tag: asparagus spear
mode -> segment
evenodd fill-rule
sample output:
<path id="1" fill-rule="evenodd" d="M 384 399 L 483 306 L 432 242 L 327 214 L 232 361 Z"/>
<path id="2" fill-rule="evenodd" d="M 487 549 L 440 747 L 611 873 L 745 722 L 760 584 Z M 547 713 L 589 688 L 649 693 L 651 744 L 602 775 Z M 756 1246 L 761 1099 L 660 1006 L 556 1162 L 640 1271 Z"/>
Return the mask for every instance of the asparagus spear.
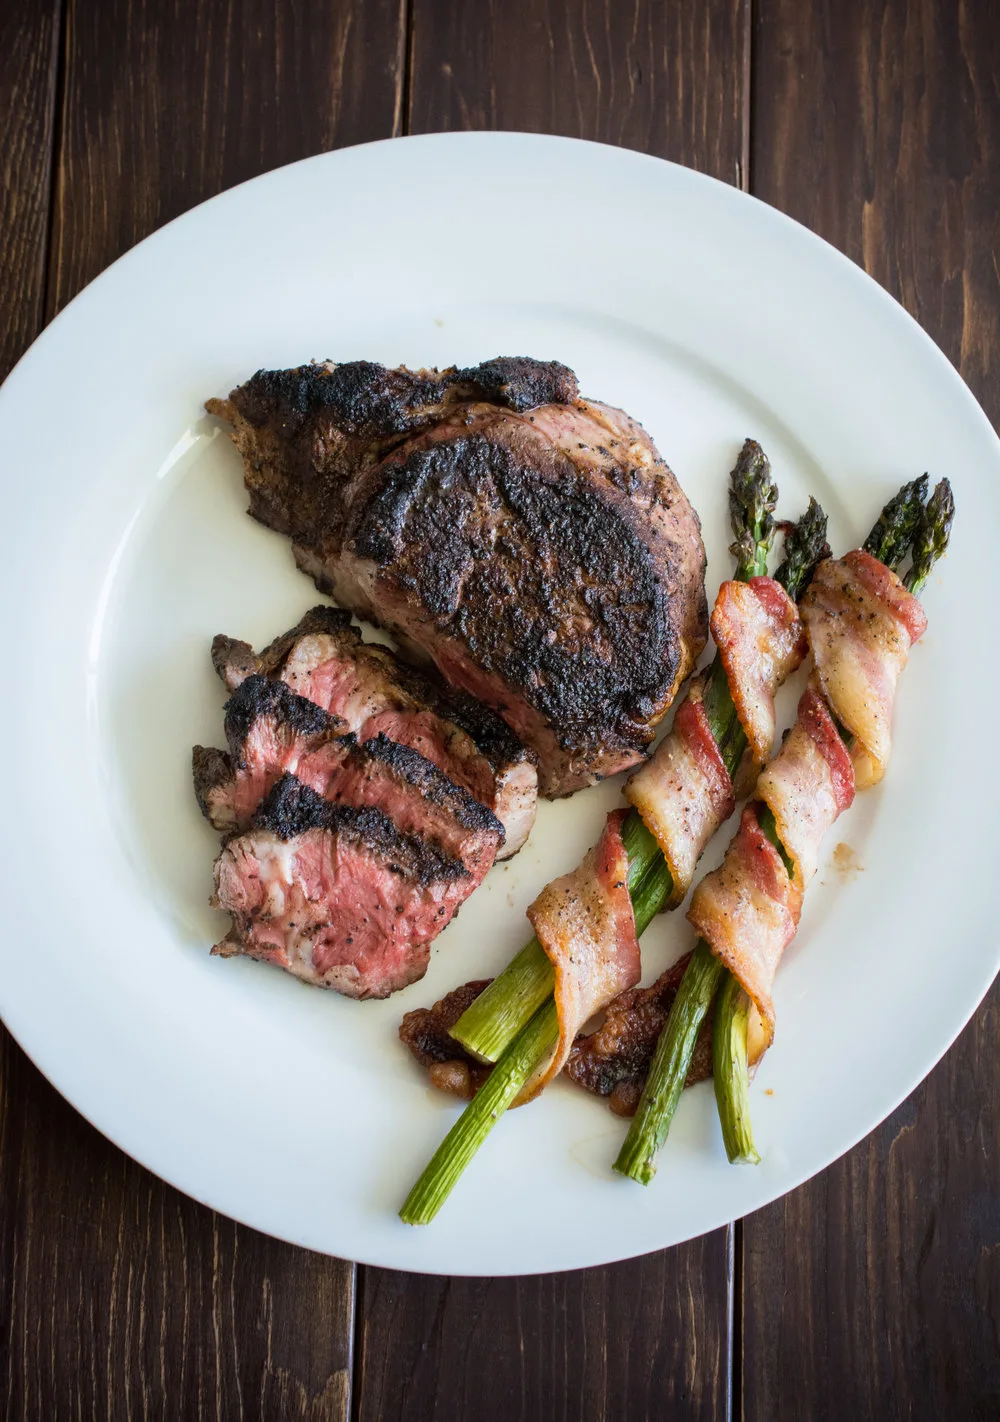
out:
<path id="1" fill-rule="evenodd" d="M 749 1077 L 746 1044 L 750 1002 L 733 977 L 727 974 L 716 1008 L 716 1018 L 713 1033 L 713 1079 L 723 1139 L 730 1163 L 759 1163 L 749 1116 Z M 954 501 L 949 480 L 940 480 L 926 506 L 905 508 L 898 497 L 892 502 L 890 518 L 880 520 L 865 547 L 889 566 L 905 557 L 907 539 L 912 541 L 911 567 L 904 580 L 909 592 L 918 593 L 936 562 L 946 551 L 954 515 Z M 784 857 L 771 814 L 760 824 Z M 902 493 L 925 495 L 928 482 L 927 476 L 906 486 Z"/>
<path id="2" fill-rule="evenodd" d="M 554 976 L 551 963 L 535 936 L 451 1028 L 451 1035 L 468 1051 L 482 1060 L 495 1062 L 553 990 Z M 730 549 L 736 560 L 735 578 L 744 581 L 765 571 L 774 532 L 773 512 L 778 498 L 767 457 L 758 443 L 747 438 L 730 476 L 729 510 L 735 540 Z M 730 775 L 734 775 L 746 746 L 720 661 L 716 657 L 703 696 L 711 731 L 723 752 Z M 673 888 L 672 878 L 657 845 L 633 809 L 623 827 L 623 842 L 629 859 L 629 887 L 631 895 L 647 873 L 653 873 L 662 892 L 659 906 L 666 902 Z M 808 569 L 814 567 L 825 544 L 825 516 L 813 499 L 806 514 L 786 540 L 787 575 L 794 585 L 788 589 L 794 597 Z"/>
<path id="3" fill-rule="evenodd" d="M 549 977 L 547 990 L 531 1015 L 504 1048 L 488 1080 L 452 1128 L 405 1201 L 400 1217 L 409 1224 L 427 1224 L 433 1219 L 474 1154 L 537 1067 L 546 1060 L 558 1041 L 558 1020 Z M 733 475 L 733 485 L 740 479 L 741 503 L 748 525 L 759 529 L 769 542 L 773 537 L 772 513 L 776 495 L 765 456 L 752 441 L 747 441 Z M 786 548 L 792 543 L 789 566 L 797 570 L 792 576 L 803 579 L 825 551 L 825 517 L 812 499 L 806 514 L 786 535 Z M 630 862 L 629 886 L 633 901 L 637 931 L 640 935 L 671 892 L 673 880 L 658 850 L 639 882 L 633 881 Z M 742 542 L 737 528 L 738 570 L 745 579 L 766 565 L 766 555 L 755 550 L 751 561 L 749 547 Z M 642 823 L 633 813 L 623 827 L 623 840 L 633 822 Z M 752 459 L 757 475 L 752 478 L 748 466 Z M 495 1084 L 484 1100 L 484 1094 L 495 1079 Z M 743 756 L 741 744 L 735 763 Z"/>
<path id="4" fill-rule="evenodd" d="M 707 972 L 707 957 L 717 963 L 707 944 L 699 940 L 659 1041 L 640 1105 L 614 1167 L 645 1185 L 655 1174 L 655 1154 L 666 1138 L 691 1059 L 680 1047 L 690 1041 L 692 1050 L 711 1000 L 704 1002 L 703 982 Z M 715 1015 L 713 1060 L 729 1063 L 729 1069 L 715 1075 L 715 1089 L 725 1144 L 730 1161 L 753 1161 L 757 1156 L 749 1120 L 746 1039 L 749 1002 L 723 980 L 732 978 L 719 964 L 718 982 L 725 983 Z M 884 508 L 863 547 L 887 566 L 900 566 L 913 546 L 915 565 L 929 568 L 946 544 L 953 511 L 950 487 L 945 480 L 934 493 L 934 512 L 924 508 L 928 479 L 924 476 L 905 485 Z M 771 816 L 762 815 L 761 826 L 783 854 Z"/>

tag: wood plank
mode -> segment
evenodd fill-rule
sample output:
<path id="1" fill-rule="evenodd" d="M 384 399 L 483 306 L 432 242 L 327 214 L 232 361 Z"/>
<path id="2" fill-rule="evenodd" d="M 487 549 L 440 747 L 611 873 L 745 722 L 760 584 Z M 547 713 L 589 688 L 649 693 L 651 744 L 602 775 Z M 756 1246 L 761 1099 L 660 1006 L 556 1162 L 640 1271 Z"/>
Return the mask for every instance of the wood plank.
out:
<path id="1" fill-rule="evenodd" d="M 400 131 L 405 29 L 403 0 L 319 0 L 307 7 L 268 4 L 261 0 L 69 0 L 69 57 L 58 191 L 58 221 L 54 230 L 52 309 L 58 308 L 119 255 L 151 231 L 207 197 L 272 168 L 328 149 L 390 136 Z"/>
<path id="2" fill-rule="evenodd" d="M 722 1418 L 728 1409 L 729 1235 L 722 1230 L 692 1244 L 604 1269 L 515 1280 L 446 1280 L 365 1269 L 360 1283 L 356 1404 L 358 1420 L 474 1416 L 481 1422 L 514 1417 L 557 1419 Z M 413 0 L 408 118 L 410 132 L 499 127 L 554 132 L 625 145 L 677 160 L 738 184 L 746 173 L 745 77 L 748 8 L 742 0 L 617 6 L 610 0 L 510 0 L 488 7 Z"/>
<path id="3" fill-rule="evenodd" d="M 51 159 L 55 116 L 61 0 L 9 0 L 0 10 L 0 104 L 5 115 L 5 140 L 0 153 L 0 313 L 0 381 L 41 329 L 44 296 L 45 262 L 51 192 Z"/>
<path id="4" fill-rule="evenodd" d="M 346 1419 L 350 1413 L 354 1266 L 281 1245 L 197 1205 L 130 1162 L 61 1100 L 4 1033 L 0 1061 L 0 1342 L 9 1362 L 0 1374 L 0 1412 L 5 1417 L 145 1417 Z M 325 0 L 304 10 L 252 0 L 145 0 L 69 0 L 64 95 L 49 280 L 50 314 L 135 240 L 203 198 L 267 168 L 341 144 L 390 135 L 400 125 L 404 23 L 401 0 Z M 27 234 L 45 228 L 43 212 L 4 253 L 24 250 L 22 329 L 41 314 L 41 261 Z M 29 172 L 13 175 L 15 204 L 34 202 L 34 173 L 45 171 L 38 141 L 18 132 Z M 12 65 L 0 30 L 0 83 Z M 18 287 L 18 273 L 3 270 L 4 291 Z M 16 354 L 17 331 L 9 325 L 7 349 Z"/>
<path id="5" fill-rule="evenodd" d="M 995 1418 L 1000 1398 L 1000 996 L 996 988 L 941 1065 L 881 1129 L 812 1183 L 746 1221 L 743 1227 L 743 1413 L 746 1418 Z M 1000 283 L 996 262 L 1000 233 L 996 195 L 1000 187 L 1000 31 L 993 8 L 960 0 L 859 0 L 803 6 L 792 0 L 757 0 L 754 41 L 752 191 L 807 224 L 860 263 L 906 305 L 959 368 L 995 424 L 1000 423 Z"/>
<path id="6" fill-rule="evenodd" d="M 477 1422 L 509 1422 L 513 1418 L 544 1418 L 548 1422 L 637 1422 L 641 1419 L 719 1419 L 727 1415 L 729 1382 L 726 1231 L 719 1231 L 690 1244 L 617 1265 L 565 1274 L 516 1279 L 446 1279 L 365 1269 L 359 1296 L 357 1417 L 363 1422 L 375 1419 L 477 1418 Z"/>
<path id="7" fill-rule="evenodd" d="M 453 5 L 437 0 L 414 0 L 408 117 L 410 133 L 458 129 L 505 129 L 555 133 L 629 147 L 670 159 L 743 186 L 748 129 L 748 0 L 674 0 L 666 5 L 645 0 L 622 6 L 610 0 L 509 0 L 489 6 Z"/>

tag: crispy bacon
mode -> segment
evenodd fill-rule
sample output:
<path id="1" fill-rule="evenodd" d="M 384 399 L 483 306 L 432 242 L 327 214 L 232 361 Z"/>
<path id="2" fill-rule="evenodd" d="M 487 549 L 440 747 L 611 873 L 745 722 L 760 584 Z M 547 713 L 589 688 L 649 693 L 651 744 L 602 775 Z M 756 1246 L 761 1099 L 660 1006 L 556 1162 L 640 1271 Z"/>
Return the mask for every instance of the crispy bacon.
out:
<path id="1" fill-rule="evenodd" d="M 695 680 L 676 714 L 672 730 L 653 757 L 629 780 L 624 793 L 658 843 L 670 869 L 674 884 L 669 906 L 673 907 L 684 898 L 700 855 L 720 824 L 730 816 L 735 804 L 731 780 L 711 730 L 703 702 L 704 676 Z"/>
<path id="2" fill-rule="evenodd" d="M 583 1025 L 622 991 L 637 984 L 641 973 L 640 953 L 628 883 L 628 859 L 621 838 L 621 826 L 628 812 L 621 810 L 610 813 L 598 845 L 589 851 L 579 868 L 549 884 L 528 908 L 528 917 L 555 970 L 555 998 L 559 1023 L 559 1040 L 550 1061 L 526 1084 L 518 1102 L 530 1101 L 561 1070 Z"/>
<path id="3" fill-rule="evenodd" d="M 773 1040 L 775 1019 L 772 989 L 778 962 L 797 929 L 805 889 L 816 871 L 820 843 L 825 833 L 854 797 L 852 761 L 816 688 L 809 685 L 800 700 L 798 718 L 775 758 L 758 780 L 756 799 L 745 808 L 739 830 L 729 847 L 722 865 L 697 886 L 688 915 L 689 921 L 745 989 L 759 1013 L 763 1049 Z M 785 854 L 784 858 L 760 826 L 761 805 L 771 810 Z"/>
<path id="4" fill-rule="evenodd" d="M 857 788 L 865 788 L 882 780 L 891 750 L 891 721 L 897 680 L 908 659 L 911 646 L 923 635 L 927 619 L 918 601 L 889 569 L 862 550 L 854 550 L 842 559 L 822 562 L 803 600 L 802 613 L 823 695 L 839 722 L 857 739 L 853 757 Z"/>
<path id="5" fill-rule="evenodd" d="M 628 781 L 624 793 L 656 840 L 671 871 L 675 886 L 668 906 L 675 906 L 685 897 L 702 851 L 735 806 L 734 788 L 709 724 L 703 701 L 704 677 L 696 679 L 676 714 L 673 727 L 649 761 Z M 741 780 L 752 778 L 771 750 L 775 727 L 774 697 L 778 688 L 801 663 L 807 647 L 796 604 L 776 580 L 759 576 L 747 582 L 726 581 L 720 589 L 710 621 L 737 714 L 751 748 Z"/>
<path id="6" fill-rule="evenodd" d="M 797 882 L 803 893 L 818 868 L 820 844 L 826 832 L 854 799 L 855 787 L 851 757 L 818 690 L 811 684 L 800 699 L 797 719 L 777 755 L 757 780 L 756 796 L 770 808 L 775 819 L 778 836 L 792 864 Z"/>
<path id="7" fill-rule="evenodd" d="M 736 712 L 746 735 L 754 765 L 760 767 L 770 754 L 775 732 L 775 691 L 804 660 L 807 646 L 796 603 L 774 579 L 761 576 L 744 583 L 730 579 L 721 586 L 711 618 L 711 631 L 719 651 Z"/>

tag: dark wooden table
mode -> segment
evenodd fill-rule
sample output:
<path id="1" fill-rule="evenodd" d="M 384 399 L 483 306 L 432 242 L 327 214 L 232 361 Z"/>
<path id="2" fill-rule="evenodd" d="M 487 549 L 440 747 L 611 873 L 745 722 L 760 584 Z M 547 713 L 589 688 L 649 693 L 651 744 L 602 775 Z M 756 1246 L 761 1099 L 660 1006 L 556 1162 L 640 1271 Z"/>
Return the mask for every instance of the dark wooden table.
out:
<path id="1" fill-rule="evenodd" d="M 196 1205 L 133 1164 L 66 1106 L 4 1033 L 0 1082 L 0 1411 L 3 1418 L 553 1419 L 950 1419 L 1000 1417 L 1000 1000 L 995 989 L 945 1060 L 887 1123 L 827 1172 L 770 1208 L 688 1245 L 624 1264 L 567 1275 L 490 1282 L 409 1276 L 322 1258 L 270 1240 Z M 337 146 L 411 132 L 496 127 L 576 134 L 669 157 L 751 191 L 825 236 L 898 296 L 959 368 L 995 423 L 1000 419 L 1000 14 L 992 0 L 463 0 L 4 0 L 0 7 L 0 376 L 66 301 L 123 251 L 192 204 L 271 167 Z"/>

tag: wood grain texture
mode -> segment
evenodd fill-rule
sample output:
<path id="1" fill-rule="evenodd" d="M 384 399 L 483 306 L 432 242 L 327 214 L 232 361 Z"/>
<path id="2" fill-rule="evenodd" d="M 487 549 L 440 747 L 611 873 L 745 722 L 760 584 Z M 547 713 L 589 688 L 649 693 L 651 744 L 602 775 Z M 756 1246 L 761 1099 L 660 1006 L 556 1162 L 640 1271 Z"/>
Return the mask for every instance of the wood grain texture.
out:
<path id="1" fill-rule="evenodd" d="M 1000 1416 L 1000 1001 L 997 987 L 936 1071 L 880 1130 L 814 1181 L 743 1225 L 743 1415 L 751 1422 L 785 1418 L 974 1419 Z M 1000 243 L 1000 21 L 995 6 L 947 0 L 854 0 L 802 6 L 794 0 L 757 0 L 754 39 L 752 189 L 837 245 L 896 295 L 956 363 L 995 424 L 1000 423 L 1000 280 L 996 264 Z"/>
<path id="2" fill-rule="evenodd" d="M 409 132 L 426 132 L 455 129 L 505 129 L 547 132 L 621 145 L 677 161 L 741 186 L 744 180 L 747 138 L 748 0 L 631 0 L 621 5 L 610 0 L 494 0 L 478 5 L 453 5 L 444 0 L 413 0 L 411 77 L 408 110 Z"/>
<path id="3" fill-rule="evenodd" d="M 141 237 L 202 200 L 266 170 L 332 148 L 390 136 L 400 130 L 405 48 L 404 0 L 313 0 L 309 5 L 243 0 L 69 0 L 65 111 L 58 174 L 58 222 L 53 233 L 51 313 Z"/>
<path id="4" fill-rule="evenodd" d="M 68 1418 L 345 1419 L 350 1415 L 354 1266 L 280 1245 L 193 1203 L 128 1160 L 65 1105 L 4 1033 L 0 1039 L 0 1391 L 3 1418 Z M 67 1 L 63 96 L 48 278 L 50 315 L 119 254 L 157 226 L 209 195 L 268 168 L 344 143 L 388 136 L 400 126 L 404 24 L 399 0 L 328 0 L 305 7 L 250 0 Z M 4 354 L 13 356 L 41 318 L 45 207 L 47 95 L 54 91 L 53 36 L 27 4 L 13 4 L 0 19 L 0 102 L 9 118 L 3 189 L 18 231 L 1 231 L 3 291 L 19 293 L 14 318 L 4 309 Z"/>
<path id="5" fill-rule="evenodd" d="M 56 105 L 60 0 L 8 0 L 0 9 L 0 92 L 4 113 L 4 142 L 0 152 L 0 376 L 1 381 L 41 328 L 44 299 L 45 263 L 52 178 L 51 165 Z"/>
<path id="6" fill-rule="evenodd" d="M 476 1417 L 477 1422 L 516 1418 L 572 1419 L 719 1418 L 728 1415 L 729 1230 L 706 1238 L 638 1261 L 566 1275 L 497 1281 L 425 1278 L 365 1269 L 359 1287 L 355 1404 L 357 1420 Z M 407 120 L 411 132 L 494 127 L 553 132 L 629 146 L 680 161 L 737 184 L 746 174 L 748 9 L 742 0 L 619 4 L 580 0 L 502 0 L 478 6 L 414 0 L 411 22 Z M 461 1188 L 475 1189 L 474 1165 Z"/>
<path id="7" fill-rule="evenodd" d="M 0 1335 L 3 1357 L 0 1414 L 5 1418 L 81 1418 L 248 1419 L 301 1418 L 316 1422 L 339 1422 L 348 1416 L 353 1318 L 350 1267 L 271 1240 L 214 1214 L 156 1179 L 109 1144 L 63 1101 L 5 1036 L 0 1145 L 3 1232 L 0 1238 Z"/>
<path id="8" fill-rule="evenodd" d="M 640 1419 L 719 1419 L 728 1415 L 727 1258 L 722 1231 L 685 1246 L 613 1266 L 566 1274 L 502 1280 L 449 1280 L 366 1269 L 359 1299 L 357 1422 L 475 1418 L 477 1422 L 536 1418 L 553 1422 L 636 1422 Z"/>

